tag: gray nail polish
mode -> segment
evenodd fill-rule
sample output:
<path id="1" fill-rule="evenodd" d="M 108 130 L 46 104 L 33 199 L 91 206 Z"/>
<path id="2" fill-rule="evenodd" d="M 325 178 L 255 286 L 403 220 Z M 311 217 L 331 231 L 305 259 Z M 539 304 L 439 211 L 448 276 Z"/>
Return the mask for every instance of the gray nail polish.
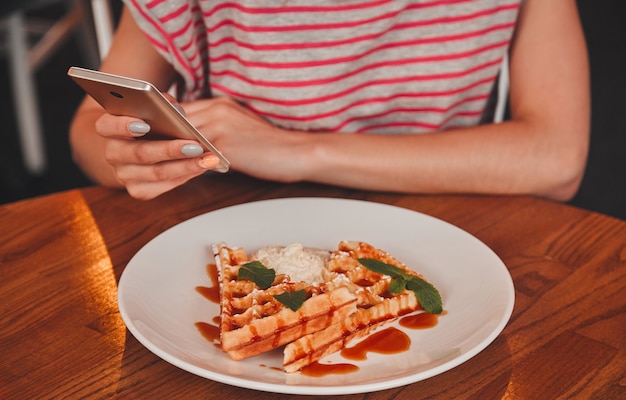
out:
<path id="1" fill-rule="evenodd" d="M 173 104 L 174 107 L 183 115 L 185 115 L 185 112 L 183 108 L 178 104 Z"/>
<path id="2" fill-rule="evenodd" d="M 147 123 L 138 121 L 134 121 L 129 124 L 128 128 L 130 132 L 136 135 L 144 135 L 150 131 L 150 127 Z"/>
<path id="3" fill-rule="evenodd" d="M 181 153 L 186 156 L 197 156 L 201 155 L 204 151 L 202 147 L 200 145 L 196 144 L 186 144 L 181 147 Z"/>

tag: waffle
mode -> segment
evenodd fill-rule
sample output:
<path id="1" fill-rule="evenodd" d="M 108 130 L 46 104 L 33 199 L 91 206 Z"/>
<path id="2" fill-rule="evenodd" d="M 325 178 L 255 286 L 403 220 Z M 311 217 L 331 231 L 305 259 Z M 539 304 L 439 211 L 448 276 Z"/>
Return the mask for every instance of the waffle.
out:
<path id="1" fill-rule="evenodd" d="M 335 290 L 340 287 L 344 287 L 357 296 L 357 310 L 345 319 L 322 330 L 304 336 L 288 344 L 284 351 L 284 368 L 286 372 L 294 372 L 326 356 L 342 349 L 350 341 L 365 336 L 381 325 L 394 320 L 400 316 L 421 309 L 414 292 L 405 289 L 394 296 L 389 293 L 390 277 L 373 272 L 359 263 L 358 258 L 373 258 L 402 269 L 408 274 L 423 277 L 411 270 L 398 260 L 387 253 L 363 242 L 341 242 L 328 263 L 324 278 L 329 290 Z"/>
<path id="2" fill-rule="evenodd" d="M 242 265 L 250 260 L 243 249 L 227 247 L 223 242 L 213 245 L 213 250 L 219 275 L 220 289 L 220 339 L 222 348 L 233 360 L 241 360 L 279 347 L 310 333 L 318 331 L 335 324 L 345 319 L 356 310 L 356 296 L 346 288 L 338 286 L 331 290 L 321 290 L 319 285 L 293 281 L 287 275 L 277 275 L 269 288 L 262 290 L 251 280 L 237 280 L 238 272 Z M 293 311 L 277 300 L 274 296 L 282 293 L 301 290 L 306 290 L 307 298 L 297 310 Z"/>
<path id="3" fill-rule="evenodd" d="M 269 288 L 262 290 L 251 280 L 237 280 L 239 269 L 250 260 L 242 248 L 231 248 L 222 243 L 214 245 L 213 249 L 219 273 L 221 321 L 220 332 L 222 349 L 236 361 L 271 350 L 284 345 L 283 367 L 286 372 L 296 372 L 328 355 L 340 350 L 350 341 L 365 336 L 381 325 L 394 320 L 400 316 L 422 309 L 414 291 L 405 289 L 391 295 L 389 287 L 392 277 L 371 271 L 359 262 L 360 258 L 375 259 L 399 268 L 407 274 L 423 278 L 391 255 L 367 243 L 342 241 L 326 263 L 322 271 L 323 282 L 316 284 L 294 281 L 287 275 L 277 275 Z M 307 300 L 294 312 L 275 299 L 274 295 L 302 289 L 306 290 Z"/>

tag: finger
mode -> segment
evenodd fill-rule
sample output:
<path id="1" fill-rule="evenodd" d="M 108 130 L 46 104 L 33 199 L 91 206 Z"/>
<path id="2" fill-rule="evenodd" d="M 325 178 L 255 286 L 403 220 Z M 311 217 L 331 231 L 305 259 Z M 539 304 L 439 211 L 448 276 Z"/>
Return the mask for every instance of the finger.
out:
<path id="1" fill-rule="evenodd" d="M 126 189 L 130 196 L 136 199 L 143 200 L 150 200 L 157 197 L 162 194 L 178 186 L 178 185 L 161 182 L 151 183 L 143 183 L 139 185 L 129 185 Z"/>
<path id="2" fill-rule="evenodd" d="M 163 93 L 163 94 L 166 99 L 182 114 L 184 115 L 186 114 L 184 109 L 183 107 L 173 96 L 166 92 Z"/>
<path id="3" fill-rule="evenodd" d="M 127 192 L 134 198 L 142 200 L 149 200 L 154 198 L 183 184 L 194 177 L 190 177 L 187 179 L 180 179 L 167 181 L 145 182 L 141 182 L 131 183 L 126 186 Z"/>
<path id="4" fill-rule="evenodd" d="M 206 169 L 200 167 L 197 159 L 172 161 L 148 166 L 139 166 L 135 165 L 123 167 L 118 169 L 118 177 L 125 185 L 128 192 L 132 197 L 145 200 L 153 198 L 163 193 L 183 184 L 206 171 Z M 217 158 L 213 156 L 217 165 Z"/>
<path id="5" fill-rule="evenodd" d="M 137 184 L 141 182 L 151 183 L 158 182 L 175 182 L 179 184 L 199 175 L 216 166 L 219 161 L 213 154 L 199 158 L 180 160 L 168 161 L 150 165 L 140 165 L 136 164 L 120 165 L 116 168 L 117 178 L 127 186 L 133 184 Z"/>
<path id="6" fill-rule="evenodd" d="M 167 181 L 145 182 L 137 182 L 129 183 L 126 187 L 127 192 L 134 198 L 142 200 L 149 200 L 154 198 L 183 184 L 194 177 L 190 177 L 187 179 L 180 179 Z"/>
<path id="7" fill-rule="evenodd" d="M 110 140 L 106 143 L 104 151 L 106 160 L 112 165 L 121 164 L 133 164 L 148 165 L 160 163 L 167 161 L 192 158 L 202 155 L 205 151 L 197 142 L 188 140 L 179 139 L 177 140 L 140 140 L 136 141 L 120 140 Z"/>
<path id="8" fill-rule="evenodd" d="M 97 133 L 104 137 L 108 137 L 131 138 L 144 136 L 146 134 L 150 131 L 150 126 L 144 121 L 137 118 L 125 116 L 117 116 L 106 113 L 96 120 L 95 127 Z"/>

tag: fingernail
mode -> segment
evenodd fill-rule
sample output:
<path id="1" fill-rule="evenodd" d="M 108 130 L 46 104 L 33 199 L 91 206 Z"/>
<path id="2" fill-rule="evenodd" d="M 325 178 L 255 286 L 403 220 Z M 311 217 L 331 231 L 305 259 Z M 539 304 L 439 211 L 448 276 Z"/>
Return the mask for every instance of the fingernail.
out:
<path id="1" fill-rule="evenodd" d="M 212 169 L 218 165 L 219 161 L 219 159 L 214 155 L 210 154 L 200 158 L 199 163 L 200 167 L 201 167 L 205 169 Z"/>
<path id="2" fill-rule="evenodd" d="M 178 104 L 173 104 L 173 105 L 182 115 L 186 115 L 184 109 Z"/>
<path id="3" fill-rule="evenodd" d="M 199 145 L 194 143 L 192 144 L 186 144 L 181 147 L 181 152 L 183 155 L 192 157 L 201 155 L 204 151 L 202 147 Z"/>
<path id="4" fill-rule="evenodd" d="M 138 121 L 132 121 L 128 126 L 129 131 L 133 134 L 136 135 L 144 135 L 150 131 L 150 127 L 147 123 Z"/>

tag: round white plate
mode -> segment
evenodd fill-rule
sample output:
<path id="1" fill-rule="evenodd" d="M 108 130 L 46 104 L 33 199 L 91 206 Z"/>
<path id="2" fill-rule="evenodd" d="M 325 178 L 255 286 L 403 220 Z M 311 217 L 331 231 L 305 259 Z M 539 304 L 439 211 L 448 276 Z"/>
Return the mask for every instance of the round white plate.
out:
<path id="1" fill-rule="evenodd" d="M 507 324 L 514 305 L 514 288 L 508 270 L 496 254 L 474 236 L 444 221 L 404 208 L 363 201 L 322 198 L 287 198 L 247 203 L 206 213 L 172 227 L 149 242 L 130 260 L 119 282 L 118 303 L 123 320 L 130 331 L 145 347 L 166 361 L 196 375 L 231 385 L 271 392 L 298 394 L 340 394 L 363 393 L 406 385 L 442 373 L 470 359 L 491 343 Z M 398 327 L 410 336 L 412 345 L 408 351 L 393 355 L 368 354 L 368 360 L 355 362 L 334 354 L 321 362 L 356 364 L 359 371 L 347 374 L 328 375 L 318 378 L 281 372 L 282 352 L 278 350 L 241 361 L 232 361 L 228 355 L 204 338 L 195 326 L 197 322 L 211 322 L 219 313 L 219 305 L 209 301 L 196 291 L 197 286 L 213 286 L 205 268 L 213 260 L 210 249 L 211 243 L 223 241 L 232 246 L 241 246 L 249 252 L 266 245 L 287 245 L 296 241 L 311 247 L 334 249 L 341 240 L 365 241 L 390 253 L 424 276 L 440 290 L 447 313 L 434 328 L 415 330 L 402 328 L 396 323 L 386 325 Z"/>

